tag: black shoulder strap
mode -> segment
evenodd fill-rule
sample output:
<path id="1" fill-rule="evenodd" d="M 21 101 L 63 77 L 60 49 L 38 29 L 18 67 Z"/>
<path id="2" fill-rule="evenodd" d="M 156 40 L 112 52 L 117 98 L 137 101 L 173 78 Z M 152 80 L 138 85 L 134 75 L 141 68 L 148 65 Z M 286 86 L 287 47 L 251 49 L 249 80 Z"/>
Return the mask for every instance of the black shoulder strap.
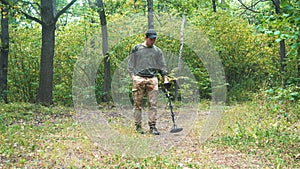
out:
<path id="1" fill-rule="evenodd" d="M 144 46 L 141 44 L 136 45 L 132 50 L 132 54 L 133 53 L 137 52 L 140 48 L 140 47 Z"/>

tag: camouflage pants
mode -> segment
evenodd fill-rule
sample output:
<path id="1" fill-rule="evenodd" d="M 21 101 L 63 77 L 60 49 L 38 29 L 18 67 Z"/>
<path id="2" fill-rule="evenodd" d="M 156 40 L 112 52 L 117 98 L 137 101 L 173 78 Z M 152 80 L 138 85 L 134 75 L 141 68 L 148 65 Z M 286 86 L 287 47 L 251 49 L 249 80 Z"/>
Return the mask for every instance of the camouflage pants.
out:
<path id="1" fill-rule="evenodd" d="M 142 121 L 142 107 L 143 98 L 145 93 L 147 94 L 148 108 L 148 123 L 151 127 L 151 125 L 155 125 L 157 118 L 156 120 L 157 110 L 158 90 L 158 81 L 157 77 L 154 77 L 150 78 L 146 77 L 134 76 L 133 81 L 133 85 L 132 92 L 134 104 L 134 113 L 135 123 L 136 125 L 140 125 Z"/>

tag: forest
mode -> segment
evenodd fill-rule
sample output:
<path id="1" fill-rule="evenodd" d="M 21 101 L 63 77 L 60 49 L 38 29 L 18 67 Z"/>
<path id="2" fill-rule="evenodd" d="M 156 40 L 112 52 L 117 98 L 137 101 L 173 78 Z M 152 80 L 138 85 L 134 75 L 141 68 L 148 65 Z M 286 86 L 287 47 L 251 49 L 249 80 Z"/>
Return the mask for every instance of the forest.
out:
<path id="1" fill-rule="evenodd" d="M 294 0 L 128 0 L 0 0 L 1 18 L 0 95 L 0 168 L 240 168 L 300 168 L 300 156 L 300 1 Z M 127 71 L 128 56 L 135 45 L 144 42 L 145 31 L 149 28 L 155 28 L 158 34 L 155 45 L 162 49 L 168 68 L 168 78 L 173 84 L 170 89 L 177 125 L 183 127 L 183 131 L 178 134 L 171 134 L 167 131 L 173 126 L 162 84 L 162 77 L 159 75 L 159 89 L 158 126 L 162 132 L 161 136 L 141 135 L 135 132 L 132 111 L 131 79 Z M 145 98 L 143 114 L 147 112 L 147 103 Z"/>

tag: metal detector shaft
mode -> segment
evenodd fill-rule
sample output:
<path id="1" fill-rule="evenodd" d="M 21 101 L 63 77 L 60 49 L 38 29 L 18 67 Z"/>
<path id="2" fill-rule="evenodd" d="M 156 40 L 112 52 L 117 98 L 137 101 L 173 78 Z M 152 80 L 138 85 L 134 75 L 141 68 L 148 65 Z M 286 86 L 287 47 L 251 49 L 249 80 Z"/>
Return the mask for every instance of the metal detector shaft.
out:
<path id="1" fill-rule="evenodd" d="M 177 128 L 176 124 L 175 123 L 175 115 L 173 111 L 173 108 L 169 92 L 168 91 L 165 87 L 164 89 L 163 89 L 165 93 L 167 98 L 168 98 L 169 106 L 171 113 L 172 120 L 173 124 L 173 127 L 171 131 L 169 132 L 174 133 L 175 133 L 179 132 L 183 130 L 183 128 Z"/>
<path id="2" fill-rule="evenodd" d="M 173 111 L 173 107 L 171 101 L 170 94 L 169 93 L 165 88 L 166 93 L 165 91 L 166 95 L 167 99 L 168 97 L 168 102 L 171 113 L 172 120 L 175 127 L 175 116 Z"/>

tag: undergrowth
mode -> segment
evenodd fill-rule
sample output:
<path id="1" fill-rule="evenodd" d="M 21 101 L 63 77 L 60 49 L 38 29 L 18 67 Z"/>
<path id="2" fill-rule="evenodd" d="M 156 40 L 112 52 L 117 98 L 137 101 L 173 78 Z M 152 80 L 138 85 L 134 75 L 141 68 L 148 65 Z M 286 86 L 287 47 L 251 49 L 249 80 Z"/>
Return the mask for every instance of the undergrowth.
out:
<path id="1" fill-rule="evenodd" d="M 279 88 L 277 89 L 271 89 L 263 91 L 256 95 L 256 98 L 252 101 L 229 106 L 225 112 L 217 133 L 217 137 L 212 137 L 212 144 L 220 148 L 229 147 L 240 150 L 242 152 L 257 156 L 262 159 L 263 159 L 271 166 L 278 168 L 299 168 L 300 142 L 300 124 L 299 120 L 300 114 L 300 102 L 298 89 L 285 89 Z"/>

